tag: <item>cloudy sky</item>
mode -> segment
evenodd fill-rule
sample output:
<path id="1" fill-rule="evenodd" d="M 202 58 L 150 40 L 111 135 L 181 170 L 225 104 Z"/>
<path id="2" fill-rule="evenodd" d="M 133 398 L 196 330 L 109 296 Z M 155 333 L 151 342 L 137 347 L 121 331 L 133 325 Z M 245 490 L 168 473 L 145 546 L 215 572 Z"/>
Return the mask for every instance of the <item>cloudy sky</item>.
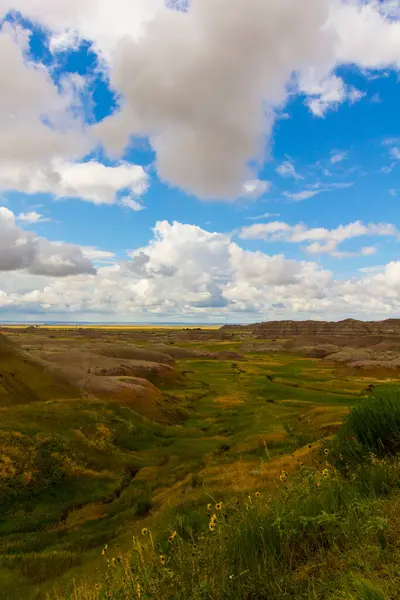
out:
<path id="1" fill-rule="evenodd" d="M 199 323 L 247 322 L 276 319 L 383 319 L 400 315 L 400 0 L 149 0 L 0 0 L 0 321 L 186 322 Z"/>

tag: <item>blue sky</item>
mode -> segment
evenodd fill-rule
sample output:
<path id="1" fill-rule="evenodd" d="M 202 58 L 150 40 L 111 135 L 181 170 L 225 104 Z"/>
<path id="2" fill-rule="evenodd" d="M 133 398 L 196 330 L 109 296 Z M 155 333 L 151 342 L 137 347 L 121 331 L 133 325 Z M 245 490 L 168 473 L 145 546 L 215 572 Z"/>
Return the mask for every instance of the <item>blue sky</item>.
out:
<path id="1" fill-rule="evenodd" d="M 208 0 L 209 10 L 188 8 L 179 22 L 170 21 L 181 44 L 187 43 L 186 63 L 178 66 L 182 47 L 171 42 L 161 25 L 177 11 L 155 5 L 148 26 L 121 51 L 123 37 L 116 22 L 114 37 L 104 39 L 108 21 L 100 10 L 89 28 L 83 1 L 80 30 L 67 11 L 64 22 L 50 12 L 45 1 L 32 4 L 17 0 L 10 6 L 20 12 L 4 10 L 1 34 L 4 58 L 9 51 L 13 72 L 0 73 L 0 81 L 8 81 L 9 93 L 0 108 L 6 133 L 0 133 L 0 184 L 2 190 L 0 221 L 0 320 L 32 320 L 165 322 L 170 321 L 207 322 L 248 321 L 277 318 L 345 318 L 380 319 L 400 315 L 400 83 L 400 22 L 397 2 L 326 2 L 326 15 L 313 3 L 299 15 L 294 1 L 291 15 L 299 40 L 294 42 L 285 18 L 276 41 L 265 40 L 275 32 L 253 30 L 255 18 L 238 12 L 242 37 L 258 35 L 265 46 L 258 57 L 256 40 L 239 56 L 232 50 L 233 67 L 226 57 L 221 39 L 235 43 L 234 11 L 229 26 L 220 23 Z M 200 59 L 191 44 L 202 21 L 203 44 L 213 39 L 212 51 Z M 385 35 L 385 52 L 371 51 L 371 24 Z M 326 41 L 320 29 L 329 15 L 340 44 Z M 347 38 L 345 23 L 354 18 L 357 44 Z M 7 148 L 7 126 L 12 131 L 17 121 L 15 146 Z M 264 110 L 266 123 L 257 130 L 256 106 Z M 212 66 L 221 64 L 221 74 L 213 80 Z M 290 57 L 279 64 L 280 45 Z M 142 15 L 139 0 L 132 18 Z M 271 14 L 279 29 L 281 14 Z M 50 146 L 44 144 L 47 135 L 53 136 Z M 195 130 L 196 149 L 190 145 Z M 109 11 L 112 3 L 102 0 Z M 127 11 L 126 0 L 118 0 Z"/>

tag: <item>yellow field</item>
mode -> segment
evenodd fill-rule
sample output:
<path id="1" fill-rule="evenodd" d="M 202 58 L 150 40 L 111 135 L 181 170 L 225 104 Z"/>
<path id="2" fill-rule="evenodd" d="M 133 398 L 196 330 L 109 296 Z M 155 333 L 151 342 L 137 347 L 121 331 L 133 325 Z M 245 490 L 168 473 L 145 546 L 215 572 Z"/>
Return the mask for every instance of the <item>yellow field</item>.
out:
<path id="1" fill-rule="evenodd" d="M 160 329 L 167 330 L 197 329 L 206 330 L 219 330 L 223 325 L 178 325 L 143 325 L 139 324 L 129 325 L 111 325 L 103 324 L 97 325 L 91 324 L 89 325 L 39 325 L 34 327 L 37 329 L 67 330 L 78 329 L 107 330 L 156 330 Z M 16 325 L 0 325 L 1 328 L 6 329 L 19 329 L 31 326 L 23 323 Z"/>

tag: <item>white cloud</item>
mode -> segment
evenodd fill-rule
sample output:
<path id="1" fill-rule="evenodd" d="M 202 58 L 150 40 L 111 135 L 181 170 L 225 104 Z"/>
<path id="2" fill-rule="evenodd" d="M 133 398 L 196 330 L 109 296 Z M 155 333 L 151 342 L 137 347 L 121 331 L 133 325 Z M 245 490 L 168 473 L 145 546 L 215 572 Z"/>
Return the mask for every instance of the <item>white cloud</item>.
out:
<path id="1" fill-rule="evenodd" d="M 387 146 L 393 146 L 399 144 L 400 144 L 400 137 L 388 137 L 390 138 L 386 138 L 382 141 L 382 145 Z"/>
<path id="2" fill-rule="evenodd" d="M 396 165 L 396 163 L 392 163 L 389 165 L 385 166 L 381 168 L 381 172 L 385 174 L 389 174 L 392 172 Z"/>
<path id="3" fill-rule="evenodd" d="M 350 88 L 348 95 L 349 103 L 354 104 L 358 102 L 363 98 L 366 96 L 366 92 L 363 92 L 355 88 Z"/>
<path id="4" fill-rule="evenodd" d="M 113 252 L 102 250 L 92 246 L 80 246 L 83 256 L 94 262 L 104 264 L 111 263 L 115 263 L 116 254 Z"/>
<path id="5" fill-rule="evenodd" d="M 81 104 L 80 95 L 86 84 L 84 78 L 76 74 L 72 74 L 62 80 L 59 89 L 55 86 L 46 67 L 29 61 L 24 54 L 31 33 L 7 22 L 0 30 L 0 51 L 3 58 L 0 65 L 0 82 L 3 92 L 0 99 L 0 189 L 21 191 L 30 194 L 44 192 L 60 198 L 77 197 L 98 204 L 115 202 L 117 191 L 126 190 L 127 197 L 131 196 L 132 202 L 146 191 L 149 183 L 149 178 L 143 167 L 122 163 L 112 168 L 95 161 L 80 163 L 76 161 L 86 153 L 93 144 L 93 140 L 84 129 L 82 121 L 84 116 Z"/>
<path id="6" fill-rule="evenodd" d="M 317 161 L 316 166 L 317 167 L 320 169 L 325 177 L 332 177 L 333 175 L 331 171 L 321 164 L 321 161 Z"/>
<path id="7" fill-rule="evenodd" d="M 31 211 L 33 212 L 24 213 L 20 213 L 16 218 L 16 220 L 22 223 L 24 223 L 28 225 L 30 224 L 34 224 L 46 222 L 49 222 L 51 219 L 43 216 L 35 211 Z"/>
<path id="8" fill-rule="evenodd" d="M 252 198 L 253 199 L 257 199 L 261 197 L 265 193 L 269 191 L 271 187 L 271 183 L 269 181 L 256 179 L 245 182 L 243 188 L 242 197 Z"/>
<path id="9" fill-rule="evenodd" d="M 263 214 L 255 216 L 249 216 L 245 218 L 248 220 L 259 220 L 267 218 L 277 217 L 281 216 L 277 213 L 263 213 Z"/>
<path id="10" fill-rule="evenodd" d="M 294 296 L 303 290 L 306 296 L 312 294 L 331 279 L 331 275 L 312 263 L 286 259 L 282 256 L 271 256 L 258 252 L 247 252 L 234 243 L 228 235 L 208 232 L 196 226 L 178 223 L 158 222 L 154 229 L 154 235 L 149 244 L 130 253 L 130 260 L 119 264 L 100 268 L 96 277 L 71 277 L 66 285 L 61 281 L 44 280 L 41 287 L 26 293 L 20 283 L 16 283 L 21 290 L 18 294 L 10 289 L 0 297 L 0 302 L 12 304 L 29 312 L 29 308 L 45 311 L 77 314 L 82 312 L 127 315 L 164 315 L 179 314 L 182 318 L 202 315 L 256 310 L 263 305 L 272 305 L 284 298 L 289 302 L 300 303 Z M 102 256 L 104 252 L 88 247 L 83 252 L 94 259 Z"/>
<path id="11" fill-rule="evenodd" d="M 252 177 L 248 166 L 249 160 L 261 158 L 264 134 L 270 135 L 274 115 L 265 106 L 279 107 L 286 99 L 286 84 L 292 73 L 312 56 L 318 42 L 320 27 L 328 16 L 326 2 L 309 0 L 306 11 L 295 1 L 277 2 L 224 0 L 217 6 L 213 0 L 192 3 L 188 13 L 160 9 L 138 44 L 125 38 L 112 56 L 111 83 L 124 95 L 124 103 L 120 113 L 98 126 L 99 135 L 113 151 L 121 150 L 128 140 L 129 133 L 150 134 L 150 141 L 157 154 L 156 166 L 161 178 L 205 198 L 234 198 L 239 196 L 244 182 Z"/>
<path id="12" fill-rule="evenodd" d="M 112 167 L 106 166 L 94 160 L 82 163 L 62 162 L 56 162 L 49 164 L 47 168 L 27 167 L 0 167 L 0 188 L 4 190 L 18 189 L 28 194 L 45 193 L 51 194 L 58 198 L 65 198 L 70 197 L 77 198 L 98 204 L 112 204 L 117 202 L 117 192 L 126 191 L 124 206 L 129 198 L 133 200 L 146 192 L 149 185 L 149 176 L 142 166 L 123 163 Z"/>
<path id="13" fill-rule="evenodd" d="M 62 31 L 58 33 L 53 34 L 50 39 L 49 48 L 52 53 L 64 52 L 78 49 L 80 44 L 81 40 L 77 31 L 73 29 L 67 29 L 66 31 Z"/>
<path id="14" fill-rule="evenodd" d="M 332 155 L 330 160 L 331 164 L 336 164 L 341 162 L 347 159 L 348 157 L 348 152 L 334 152 Z"/>
<path id="15" fill-rule="evenodd" d="M 76 79 L 59 89 L 53 83 L 45 66 L 29 63 L 21 50 L 26 42 L 27 34 L 4 25 L 0 38 L 1 55 L 0 78 L 6 91 L 0 101 L 0 112 L 4 115 L 0 143 L 0 162 L 15 168 L 34 163 L 45 169 L 51 161 L 73 162 L 85 155 L 100 138 L 111 154 L 119 157 L 132 135 L 148 136 L 156 155 L 156 167 L 161 179 L 204 198 L 239 198 L 246 182 L 256 179 L 257 175 L 248 165 L 264 158 L 265 137 L 269 138 L 276 115 L 281 114 L 289 92 L 301 91 L 314 114 L 321 116 L 344 101 L 355 102 L 364 94 L 350 86 L 334 72 L 339 65 L 354 64 L 365 71 L 400 69 L 400 24 L 397 11 L 387 4 L 370 0 L 309 0 L 306 4 L 293 0 L 222 0 L 217 4 L 212 0 L 193 0 L 185 11 L 169 10 L 161 0 L 57 0 L 0 0 L 0 17 L 14 9 L 52 31 L 51 47 L 54 53 L 77 45 L 78 38 L 92 40 L 102 67 L 120 98 L 120 110 L 96 127 L 85 128 Z M 379 39 L 379 45 L 370 42 Z"/>
<path id="16" fill-rule="evenodd" d="M 368 256 L 376 253 L 376 248 L 371 246 L 364 247 L 359 252 L 340 252 L 337 246 L 347 240 L 363 236 L 392 236 L 400 239 L 400 233 L 394 225 L 383 223 L 370 223 L 366 225 L 359 221 L 337 227 L 331 230 L 324 228 L 309 228 L 303 224 L 299 224 L 292 226 L 284 222 L 277 221 L 264 224 L 260 223 L 242 228 L 239 233 L 240 239 L 261 239 L 271 242 L 277 241 L 289 243 L 313 242 L 304 248 L 310 254 L 328 254 L 337 258 L 344 258 L 352 256 Z"/>
<path id="17" fill-rule="evenodd" d="M 297 179 L 303 179 L 303 176 L 298 173 L 297 172 L 292 162 L 290 161 L 285 161 L 285 162 L 278 166 L 276 170 L 279 175 L 283 177 L 285 177 Z"/>
<path id="18" fill-rule="evenodd" d="M 396 147 L 394 147 L 390 149 L 390 153 L 393 158 L 397 160 L 400 160 L 400 148 Z"/>
<path id="19" fill-rule="evenodd" d="M 355 88 L 345 84 L 344 80 L 336 75 L 330 75 L 319 80 L 314 78 L 316 73 L 311 68 L 300 80 L 300 88 L 303 93 L 307 94 L 306 104 L 314 115 L 318 117 L 324 117 L 328 111 L 337 109 L 339 105 L 348 100 L 350 104 L 354 104 L 362 99 L 367 94 Z"/>
<path id="20" fill-rule="evenodd" d="M 359 272 L 368 274 L 373 273 L 380 272 L 385 270 L 385 265 L 375 265 L 377 266 L 364 267 L 359 269 Z"/>
<path id="21" fill-rule="evenodd" d="M 96 276 L 78 275 L 69 277 L 67 281 L 46 276 L 34 277 L 25 271 L 12 272 L 0 282 L 0 305 L 11 314 L 42 314 L 54 318 L 111 321 L 116 319 L 137 321 L 174 320 L 205 321 L 209 319 L 225 321 L 257 321 L 267 318 L 340 318 L 350 313 L 370 317 L 393 314 L 400 309 L 400 262 L 393 262 L 381 267 L 362 271 L 360 278 L 342 280 L 310 261 L 287 260 L 284 256 L 245 251 L 227 235 L 215 232 L 208 232 L 196 226 L 178 223 L 158 222 L 154 229 L 154 235 L 148 244 L 130 253 L 130 260 L 100 267 Z M 84 251 L 95 259 L 112 261 L 115 257 L 105 251 L 89 248 Z M 308 237 L 321 242 L 327 238 L 326 230 L 309 230 Z M 374 225 L 373 230 L 391 231 L 391 225 Z M 362 230 L 362 224 L 351 224 L 352 233 Z M 349 226 L 340 234 L 341 238 L 349 236 Z M 307 235 L 307 231 L 298 229 L 297 235 Z M 364 248 L 363 252 L 368 255 L 373 252 Z M 288 226 L 281 226 L 281 230 L 287 231 Z"/>
<path id="22" fill-rule="evenodd" d="M 0 207 L 0 224 L 1 238 L 0 271 L 7 271 L 24 270 L 35 275 L 45 275 L 57 277 L 80 274 L 92 274 L 96 272 L 90 260 L 84 256 L 79 246 L 63 243 L 51 242 L 44 238 L 37 237 L 33 233 L 25 231 L 17 226 L 14 214 L 5 207 Z"/>
<path id="23" fill-rule="evenodd" d="M 308 98 L 306 103 L 313 114 L 319 117 L 323 117 L 328 110 L 332 110 L 345 100 L 347 95 L 346 86 L 342 78 L 332 75 L 318 81 L 312 79 L 308 82 L 305 76 L 300 85 L 301 89 L 307 94 Z M 315 72 L 311 71 L 313 77 Z"/>
<path id="24" fill-rule="evenodd" d="M 381 103 L 382 102 L 382 98 L 379 92 L 374 94 L 373 95 L 370 99 L 372 103 L 377 104 Z"/>
<path id="25" fill-rule="evenodd" d="M 122 197 L 120 200 L 121 204 L 127 208 L 135 212 L 143 211 L 145 207 L 141 204 L 135 200 L 128 196 L 126 197 Z"/>
<path id="26" fill-rule="evenodd" d="M 324 193 L 331 192 L 337 190 L 351 188 L 354 184 L 354 182 L 344 182 L 330 183 L 316 182 L 316 183 L 307 185 L 308 189 L 298 192 L 289 192 L 287 191 L 283 192 L 283 195 L 292 200 L 296 201 L 300 201 L 311 198 L 319 194 Z"/>
<path id="27" fill-rule="evenodd" d="M 359 0 L 349 2 L 338 2 L 333 4 L 333 9 L 330 16 L 330 21 L 336 32 L 336 47 L 335 51 L 337 63 L 353 63 L 364 69 L 384 69 L 388 67 L 400 67 L 400 22 L 389 19 L 382 9 L 381 3 L 374 0 L 366 2 Z M 379 39 L 381 42 L 378 47 L 371 43 L 371 39 Z"/>
<path id="28" fill-rule="evenodd" d="M 333 191 L 343 189 L 347 189 L 354 186 L 354 182 L 339 182 L 335 183 L 319 183 L 315 184 L 317 188 L 317 189 L 321 189 L 323 191 Z"/>
<path id="29" fill-rule="evenodd" d="M 362 256 L 369 256 L 373 255 L 377 252 L 377 248 L 374 246 L 369 246 L 367 247 L 363 247 L 358 251 L 343 251 L 333 250 L 328 252 L 330 256 L 340 259 L 351 258 Z M 308 253 L 314 254 L 327 253 L 325 248 L 323 246 L 321 251 L 317 249 L 318 245 L 319 244 L 315 243 L 308 247 Z M 310 250 L 311 247 L 315 247 L 313 251 Z"/>
<path id="30" fill-rule="evenodd" d="M 377 252 L 377 248 L 374 246 L 368 246 L 366 247 L 362 247 L 360 251 L 361 255 L 365 256 L 369 256 L 373 255 Z"/>
<path id="31" fill-rule="evenodd" d="M 0 85 L 2 92 L 0 99 L 0 166 L 6 169 L 8 165 L 37 165 L 60 156 L 72 158 L 79 156 L 88 150 L 90 146 L 82 131 L 81 124 L 75 120 L 69 109 L 71 102 L 71 87 L 60 93 L 44 65 L 29 62 L 23 53 L 29 41 L 29 32 L 6 22 L 0 29 L 0 53 L 2 57 L 0 64 Z"/>
<path id="32" fill-rule="evenodd" d="M 320 193 L 321 193 L 321 191 L 315 190 L 314 191 L 310 190 L 304 190 L 304 191 L 293 193 L 295 192 L 286 192 L 288 191 L 283 192 L 283 195 L 290 199 L 291 199 L 295 201 L 300 201 L 311 198 L 315 196 Z"/>

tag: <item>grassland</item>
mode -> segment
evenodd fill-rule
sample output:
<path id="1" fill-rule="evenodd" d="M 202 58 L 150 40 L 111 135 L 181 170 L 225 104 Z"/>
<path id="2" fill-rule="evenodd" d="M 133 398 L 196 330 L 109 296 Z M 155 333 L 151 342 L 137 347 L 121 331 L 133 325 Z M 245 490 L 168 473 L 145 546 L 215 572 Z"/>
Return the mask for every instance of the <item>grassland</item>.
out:
<path id="1" fill-rule="evenodd" d="M 32 326 L 36 329 L 59 331 L 66 330 L 79 330 L 122 331 L 137 330 L 141 331 L 152 330 L 165 330 L 176 331 L 181 330 L 184 328 L 202 330 L 216 330 L 220 329 L 221 325 L 198 325 L 192 324 L 184 325 L 170 325 L 172 324 L 162 325 L 122 324 L 91 324 L 84 325 L 74 324 L 66 324 L 60 325 L 56 324 L 36 325 Z M 5 331 L 9 330 L 11 331 L 24 329 L 25 327 L 20 324 L 13 324 L 11 325 L 2 325 L 2 327 Z"/>
<path id="2" fill-rule="evenodd" d="M 132 535 L 138 536 L 144 527 L 164 536 L 172 523 L 180 522 L 182 535 L 198 520 L 207 519 L 204 509 L 208 502 L 230 504 L 237 498 L 253 497 L 258 490 L 273 497 L 281 491 L 279 477 L 282 469 L 293 476 L 304 468 L 314 469 L 322 439 L 324 446 L 337 431 L 352 406 L 368 395 L 371 383 L 383 390 L 388 386 L 387 382 L 359 376 L 339 376 L 335 367 L 319 360 L 297 357 L 291 354 L 257 352 L 242 354 L 240 341 L 180 340 L 180 346 L 212 353 L 228 353 L 229 358 L 192 357 L 176 360 L 177 377 L 164 377 L 155 372 L 147 377 L 162 392 L 166 418 L 154 420 L 135 410 L 135 406 L 113 401 L 105 395 L 96 395 L 55 379 L 35 362 L 6 348 L 0 354 L 0 446 L 0 588 L 6 599 L 44 599 L 47 592 L 60 594 L 75 579 L 85 578 L 89 585 L 101 579 L 106 567 L 101 551 L 107 543 L 109 556 L 123 556 L 132 549 Z M 68 332 L 51 330 L 52 336 L 68 339 Z M 147 330 L 143 330 L 143 339 L 136 343 L 148 347 Z M 9 339 L 21 343 L 21 336 L 10 330 Z M 46 340 L 32 341 L 32 347 L 46 346 Z M 90 343 L 83 337 L 78 344 Z"/>

